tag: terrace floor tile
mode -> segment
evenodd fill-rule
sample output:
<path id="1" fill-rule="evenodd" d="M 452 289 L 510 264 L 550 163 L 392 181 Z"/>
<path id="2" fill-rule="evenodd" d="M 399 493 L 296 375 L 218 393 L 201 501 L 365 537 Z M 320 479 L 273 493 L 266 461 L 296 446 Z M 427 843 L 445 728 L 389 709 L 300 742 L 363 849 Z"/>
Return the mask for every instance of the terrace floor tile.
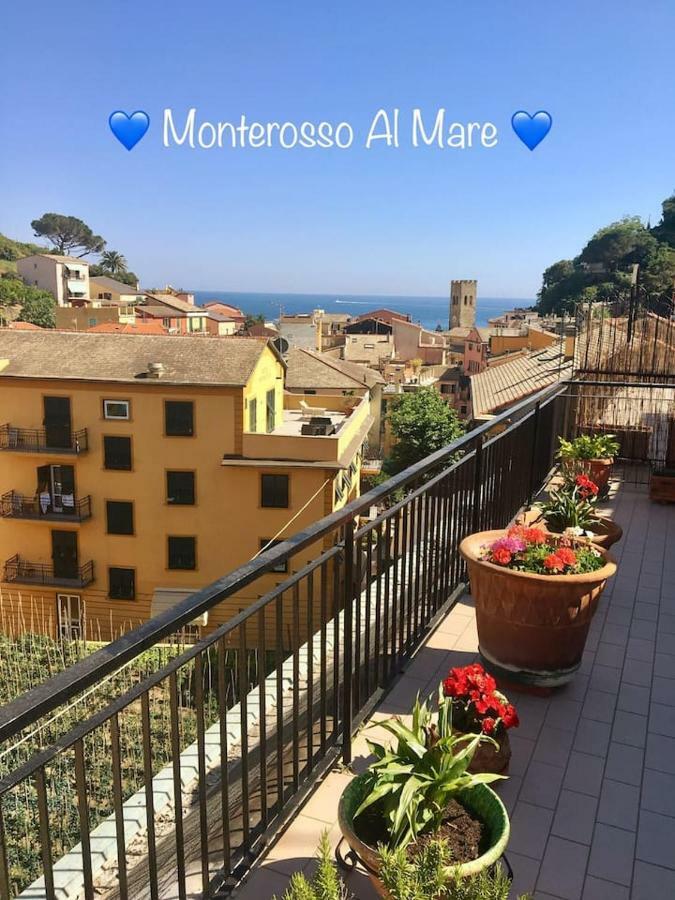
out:
<path id="1" fill-rule="evenodd" d="M 671 563 L 675 538 L 675 507 L 654 507 L 643 490 L 622 485 L 613 495 L 614 516 L 624 529 L 624 539 L 614 548 L 620 554 L 620 574 L 604 593 L 579 672 L 571 684 L 545 697 L 508 691 L 519 712 L 521 727 L 511 732 L 513 752 L 509 779 L 494 786 L 511 814 L 512 836 L 507 852 L 515 874 L 512 894 L 531 892 L 537 900 L 668 900 L 675 897 L 675 587 L 675 563 Z M 321 830 L 328 827 L 332 845 L 338 842 L 337 801 L 351 774 L 339 770 L 325 779 L 237 895 L 237 900 L 282 896 L 294 864 L 310 865 Z M 471 598 L 465 597 L 443 618 L 409 668 L 382 701 L 374 718 L 408 711 L 418 690 L 431 688 L 446 666 L 465 664 L 476 656 L 475 612 Z M 357 900 L 372 900 L 376 894 L 360 867 L 346 880 Z M 361 771 L 368 761 L 363 732 L 355 741 L 355 751 L 363 752 L 354 768 Z"/>

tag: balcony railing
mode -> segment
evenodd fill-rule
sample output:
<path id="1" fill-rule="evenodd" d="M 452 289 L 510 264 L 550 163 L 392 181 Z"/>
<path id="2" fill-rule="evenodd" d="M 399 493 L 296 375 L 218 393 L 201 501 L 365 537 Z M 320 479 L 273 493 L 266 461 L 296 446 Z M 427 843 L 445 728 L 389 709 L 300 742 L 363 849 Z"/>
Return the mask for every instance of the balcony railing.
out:
<path id="1" fill-rule="evenodd" d="M 539 489 L 553 468 L 553 435 L 561 433 L 567 410 L 566 386 L 557 385 L 520 404 L 196 593 L 0 709 L 0 742 L 15 744 L 0 771 L 0 810 L 6 813 L 0 835 L 0 896 L 11 896 L 10 883 L 22 889 L 41 874 L 48 897 L 54 895 L 54 885 L 75 877 L 84 896 L 92 896 L 101 876 L 100 860 L 106 859 L 106 878 L 117 875 L 120 897 L 158 895 L 160 882 L 185 897 L 189 874 L 198 874 L 204 896 L 228 890 L 318 777 L 340 756 L 350 762 L 352 733 L 414 653 L 437 618 L 451 606 L 463 590 L 466 575 L 457 545 L 469 531 L 504 526 Z M 69 727 L 35 751 L 19 740 L 95 685 L 106 685 L 117 671 L 178 640 L 192 621 L 226 603 L 242 610 L 169 661 L 160 656 L 154 670 L 129 689 L 102 696 L 94 712 L 89 704 Z M 31 794 L 21 805 L 21 847 L 10 836 L 8 819 L 26 790 Z M 130 763 L 122 732 L 133 725 L 135 755 Z M 65 792 L 77 819 L 58 816 L 58 805 Z M 67 846 L 76 849 L 57 859 Z"/>
<path id="2" fill-rule="evenodd" d="M 650 425 L 647 461 L 623 455 L 622 463 L 643 471 L 663 458 L 664 436 L 673 423 L 671 386 L 575 382 L 555 385 L 535 395 L 189 597 L 0 709 L 0 896 L 4 899 L 30 886 L 30 895 L 55 896 L 55 884 L 87 897 L 113 880 L 121 898 L 188 894 L 198 878 L 203 896 L 225 895 L 318 779 L 340 757 L 350 762 L 352 734 L 407 663 L 434 624 L 463 591 L 466 574 L 457 546 L 469 532 L 505 526 L 547 481 L 555 463 L 556 435 L 573 436 L 585 427 Z M 197 619 L 220 606 L 220 614 L 235 607 L 229 620 L 169 659 L 163 652 Z M 140 674 L 136 684 L 112 679 L 138 663 Z M 60 711 L 81 711 L 58 729 Z M 158 653 L 153 668 L 140 668 L 152 649 Z"/>
<path id="3" fill-rule="evenodd" d="M 67 426 L 44 429 L 30 429 L 22 428 L 9 424 L 0 425 L 0 450 L 17 452 L 40 453 L 79 454 L 88 450 L 87 428 L 72 432 Z"/>
<path id="4" fill-rule="evenodd" d="M 53 565 L 29 561 L 17 554 L 5 562 L 3 580 L 8 583 L 15 583 L 78 588 L 84 588 L 94 580 L 94 565 L 92 560 L 80 566 L 76 566 L 67 571 L 57 571 Z"/>
<path id="5" fill-rule="evenodd" d="M 88 495 L 82 498 L 73 498 L 72 502 L 62 500 L 59 508 L 55 508 L 54 503 L 51 497 L 43 499 L 39 494 L 29 497 L 15 491 L 8 491 L 0 499 L 0 515 L 6 518 L 67 522 L 81 522 L 91 517 L 91 497 Z"/>

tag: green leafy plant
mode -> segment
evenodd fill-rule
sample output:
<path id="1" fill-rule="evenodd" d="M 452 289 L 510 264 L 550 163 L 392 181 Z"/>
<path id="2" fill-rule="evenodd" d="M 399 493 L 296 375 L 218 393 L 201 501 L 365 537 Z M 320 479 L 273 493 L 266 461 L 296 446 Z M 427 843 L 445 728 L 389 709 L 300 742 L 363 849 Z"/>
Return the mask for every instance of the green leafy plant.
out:
<path id="1" fill-rule="evenodd" d="M 371 808 L 384 818 L 391 847 L 405 846 L 423 832 L 437 830 L 441 825 L 447 805 L 460 792 L 504 777 L 489 773 L 471 774 L 467 770 L 481 740 L 497 743 L 481 733 L 467 742 L 466 735 L 452 733 L 452 698 L 444 696 L 442 685 L 438 693 L 436 716 L 431 709 L 431 697 L 421 704 L 418 695 L 413 709 L 411 727 L 406 726 L 399 716 L 376 724 L 397 738 L 393 747 L 368 740 L 368 747 L 376 757 L 367 774 L 367 786 L 364 792 L 365 798 L 355 813 L 355 819 Z"/>
<path id="2" fill-rule="evenodd" d="M 458 871 L 453 871 L 451 855 L 446 842 L 441 840 L 433 840 L 416 849 L 414 853 L 410 853 L 405 849 L 380 847 L 381 863 L 380 877 L 391 900 L 430 900 L 441 897 L 445 900 L 508 900 L 511 884 L 505 870 L 498 865 L 470 877 L 461 877 Z M 529 900 L 523 894 L 518 900 Z"/>
<path id="3" fill-rule="evenodd" d="M 595 506 L 599 490 L 597 485 L 585 474 L 568 475 L 561 489 L 551 491 L 547 502 L 542 504 L 542 512 L 547 525 L 554 531 L 562 532 L 568 529 L 573 529 L 579 533 L 592 532 L 593 526 L 597 524 L 597 515 L 595 511 Z"/>
<path id="4" fill-rule="evenodd" d="M 559 437 L 560 446 L 558 452 L 558 456 L 562 461 L 605 459 L 613 458 L 619 453 L 620 445 L 613 434 L 599 434 L 597 435 L 581 435 L 571 441 Z"/>
<path id="5" fill-rule="evenodd" d="M 317 852 L 318 865 L 315 874 L 310 880 L 302 873 L 297 872 L 293 874 L 288 888 L 284 894 L 282 900 L 348 900 L 351 896 L 342 882 L 336 866 L 331 857 L 331 849 L 327 831 L 323 831 Z"/>

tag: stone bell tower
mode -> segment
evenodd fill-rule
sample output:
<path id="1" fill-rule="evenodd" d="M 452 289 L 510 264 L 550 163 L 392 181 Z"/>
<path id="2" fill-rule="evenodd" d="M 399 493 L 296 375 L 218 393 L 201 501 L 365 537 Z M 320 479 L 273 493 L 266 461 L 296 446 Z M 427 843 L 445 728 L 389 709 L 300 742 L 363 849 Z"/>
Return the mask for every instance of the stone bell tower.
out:
<path id="1" fill-rule="evenodd" d="M 475 324 L 476 316 L 477 280 L 451 280 L 450 291 L 449 328 L 462 327 L 472 328 Z"/>

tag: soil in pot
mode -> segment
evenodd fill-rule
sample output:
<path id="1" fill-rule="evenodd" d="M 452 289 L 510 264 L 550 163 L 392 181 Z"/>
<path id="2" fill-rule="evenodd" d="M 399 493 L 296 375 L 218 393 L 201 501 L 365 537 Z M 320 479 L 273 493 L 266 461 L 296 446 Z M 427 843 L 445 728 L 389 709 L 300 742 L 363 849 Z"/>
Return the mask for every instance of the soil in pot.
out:
<path id="1" fill-rule="evenodd" d="M 461 802 L 452 799 L 445 810 L 443 821 L 439 830 L 424 833 L 414 842 L 409 845 L 410 853 L 433 840 L 439 839 L 446 840 L 454 862 L 460 863 L 469 862 L 476 859 L 489 849 L 489 831 L 481 820 L 473 816 Z M 372 847 L 388 843 L 389 836 L 381 817 L 370 806 L 356 821 L 357 834 L 362 841 Z"/>

